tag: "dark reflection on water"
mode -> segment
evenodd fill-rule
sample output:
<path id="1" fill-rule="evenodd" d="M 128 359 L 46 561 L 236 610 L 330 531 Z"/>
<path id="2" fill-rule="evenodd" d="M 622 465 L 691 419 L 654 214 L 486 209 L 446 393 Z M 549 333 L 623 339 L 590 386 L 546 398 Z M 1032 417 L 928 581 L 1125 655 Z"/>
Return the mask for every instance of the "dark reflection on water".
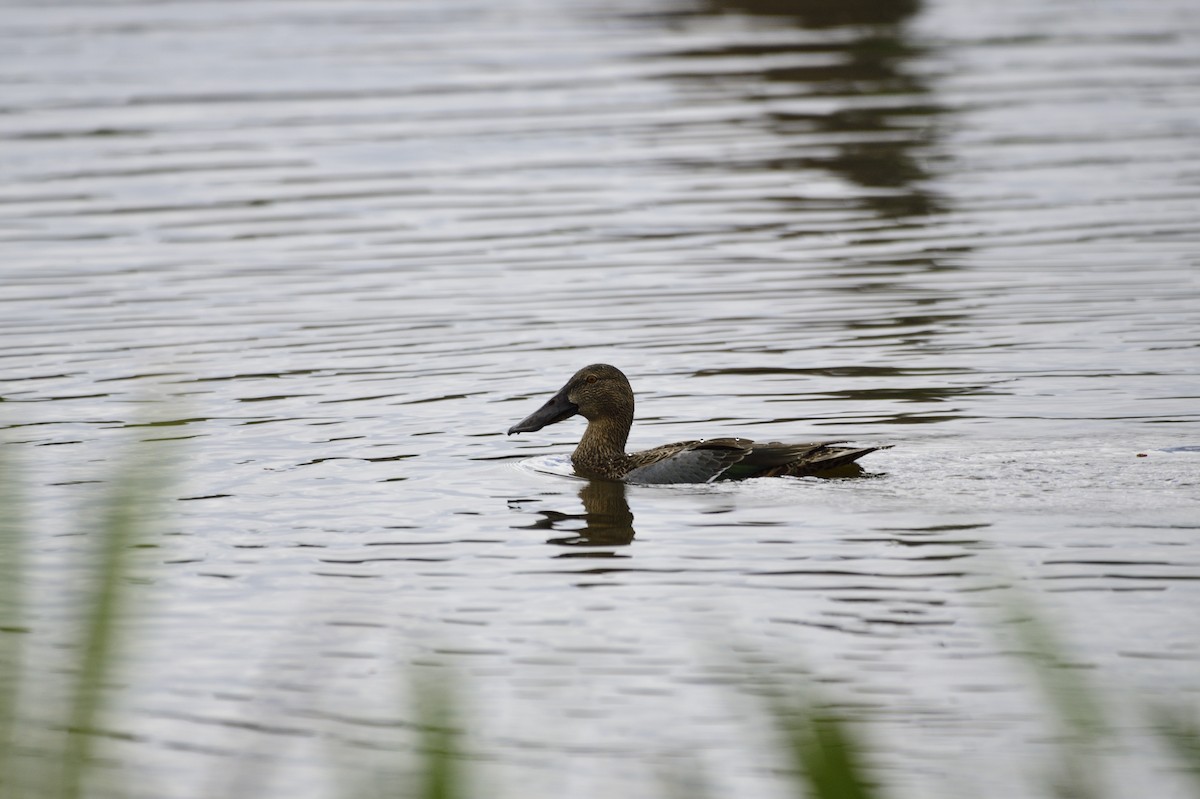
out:
<path id="1" fill-rule="evenodd" d="M 722 12 L 735 11 L 741 13 L 795 18 L 806 27 L 823 28 L 843 26 L 884 25 L 895 25 L 903 22 L 918 12 L 922 5 L 921 0 L 709 0 L 708 6 Z"/>
<path id="2" fill-rule="evenodd" d="M 625 484 L 617 481 L 594 480 L 585 482 L 578 493 L 584 507 L 584 513 L 568 513 L 555 510 L 536 511 L 541 518 L 529 525 L 516 525 L 517 529 L 549 530 L 559 534 L 548 539 L 547 543 L 568 547 L 603 547 L 626 546 L 632 543 L 635 536 L 633 525 L 634 517 L 627 500 Z M 590 552 L 567 553 L 567 557 L 600 557 L 611 556 L 615 553 Z"/>
<path id="3" fill-rule="evenodd" d="M 762 124 L 781 138 L 795 140 L 790 153 L 774 154 L 754 164 L 757 168 L 792 171 L 817 169 L 831 172 L 868 191 L 855 192 L 854 203 L 886 219 L 927 216 L 944 210 L 944 202 L 927 186 L 932 176 L 924 162 L 937 138 L 936 119 L 945 110 L 930 97 L 930 86 L 912 67 L 912 62 L 927 53 L 908 39 L 904 24 L 920 10 L 920 1 L 890 2 L 815 0 L 800 2 L 714 0 L 706 7 L 713 12 L 772 16 L 780 23 L 819 29 L 844 27 L 855 32 L 849 37 L 834 37 L 828 42 L 742 44 L 687 53 L 705 61 L 727 57 L 829 55 L 835 58 L 778 66 L 767 66 L 748 75 L 717 72 L 697 78 L 704 81 L 735 81 L 747 102 L 760 104 Z M 806 107 L 802 101 L 836 97 L 837 108 Z M 792 199 L 799 209 L 812 210 L 814 198 Z M 746 162 L 735 160 L 730 166 L 745 168 Z"/>

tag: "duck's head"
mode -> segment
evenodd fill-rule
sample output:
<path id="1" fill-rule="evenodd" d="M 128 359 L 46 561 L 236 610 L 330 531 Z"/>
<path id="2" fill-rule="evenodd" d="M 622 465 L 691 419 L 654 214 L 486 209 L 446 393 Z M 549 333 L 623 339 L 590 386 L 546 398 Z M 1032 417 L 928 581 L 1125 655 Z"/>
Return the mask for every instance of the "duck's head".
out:
<path id="1" fill-rule="evenodd" d="M 594 364 L 577 371 L 557 394 L 536 411 L 509 429 L 508 434 L 538 431 L 544 427 L 564 420 L 578 414 L 590 420 L 609 418 L 632 421 L 634 402 L 633 392 L 625 375 L 618 368 L 605 364 Z"/>

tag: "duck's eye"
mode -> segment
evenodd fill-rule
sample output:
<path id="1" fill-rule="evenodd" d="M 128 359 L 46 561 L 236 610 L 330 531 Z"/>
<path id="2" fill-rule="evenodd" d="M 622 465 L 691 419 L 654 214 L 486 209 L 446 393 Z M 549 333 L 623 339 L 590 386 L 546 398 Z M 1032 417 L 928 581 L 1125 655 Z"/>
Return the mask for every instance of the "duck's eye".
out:
<path id="1" fill-rule="evenodd" d="M 589 375 L 585 377 L 585 382 L 589 384 L 593 384 L 597 382 L 597 377 L 594 375 Z"/>

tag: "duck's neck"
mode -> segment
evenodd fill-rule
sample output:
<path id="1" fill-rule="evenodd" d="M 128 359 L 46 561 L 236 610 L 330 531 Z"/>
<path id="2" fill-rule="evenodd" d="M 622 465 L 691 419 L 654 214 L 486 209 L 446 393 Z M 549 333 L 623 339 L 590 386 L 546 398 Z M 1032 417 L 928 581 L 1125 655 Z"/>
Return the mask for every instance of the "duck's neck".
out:
<path id="1" fill-rule="evenodd" d="M 590 420 L 584 433 L 571 458 L 576 471 L 586 475 L 593 475 L 605 477 L 621 477 L 625 459 L 625 447 L 632 423 L 632 410 L 628 414 L 600 417 Z"/>

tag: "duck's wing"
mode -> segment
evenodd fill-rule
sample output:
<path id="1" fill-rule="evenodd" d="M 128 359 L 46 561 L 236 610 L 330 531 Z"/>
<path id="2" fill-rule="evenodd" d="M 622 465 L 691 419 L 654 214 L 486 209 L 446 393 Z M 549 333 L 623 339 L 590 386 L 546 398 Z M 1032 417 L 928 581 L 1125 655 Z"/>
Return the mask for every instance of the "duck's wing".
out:
<path id="1" fill-rule="evenodd" d="M 696 441 L 679 442 L 640 452 L 634 453 L 630 456 L 635 465 L 624 477 L 626 482 L 660 484 L 685 483 L 707 483 L 719 478 L 732 466 L 737 464 L 753 450 L 753 442 L 745 439 L 735 438 L 725 438 Z"/>
<path id="2" fill-rule="evenodd" d="M 732 470 L 726 477 L 799 476 L 817 474 L 850 464 L 865 455 L 886 447 L 873 447 L 861 448 L 837 446 L 840 442 L 828 442 L 792 444 L 774 442 L 754 445 L 753 451 L 747 454 L 737 466 L 735 474 Z"/>

